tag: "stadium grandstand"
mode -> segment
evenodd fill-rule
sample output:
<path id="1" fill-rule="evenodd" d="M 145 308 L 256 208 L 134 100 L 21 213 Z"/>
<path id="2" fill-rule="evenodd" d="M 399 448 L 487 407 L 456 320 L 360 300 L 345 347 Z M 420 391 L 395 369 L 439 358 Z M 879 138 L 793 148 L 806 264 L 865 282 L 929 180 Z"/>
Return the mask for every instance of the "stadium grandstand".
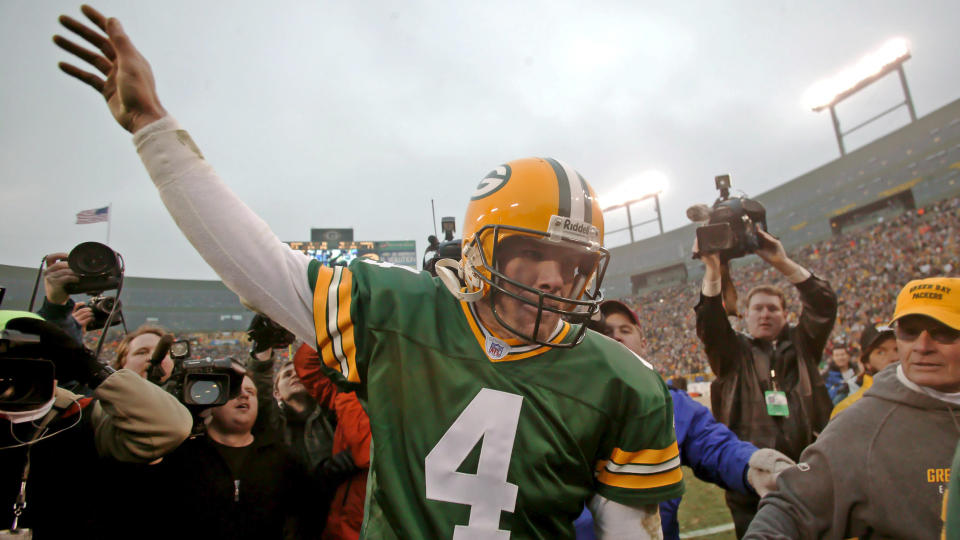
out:
<path id="1" fill-rule="evenodd" d="M 936 275 L 956 275 L 960 256 L 960 99 L 880 139 L 755 198 L 767 208 L 768 227 L 803 264 L 832 284 L 841 304 L 833 335 L 856 343 L 865 324 L 887 322 L 900 287 L 911 279 Z M 666 377 L 681 375 L 705 381 L 712 378 L 695 331 L 694 306 L 698 300 L 702 264 L 689 257 L 696 226 L 692 224 L 658 236 L 612 249 L 611 264 L 604 281 L 606 297 L 622 299 L 636 308 L 650 344 L 648 355 Z M 798 305 L 795 289 L 754 255 L 732 262 L 733 280 L 742 297 L 751 286 L 766 282 L 781 286 L 788 295 L 788 304 Z"/>
<path id="2" fill-rule="evenodd" d="M 754 198 L 766 206 L 768 229 L 780 238 L 786 248 L 792 250 L 876 223 L 879 218 L 888 218 L 960 194 L 960 100 L 957 100 L 881 138 Z M 697 281 L 702 275 L 702 265 L 689 257 L 696 226 L 691 224 L 654 237 L 611 249 L 611 262 L 604 279 L 604 292 L 607 297 L 626 297 L 689 281 Z"/>
<path id="3" fill-rule="evenodd" d="M 183 280 L 125 277 L 121 294 L 122 310 L 128 328 L 132 330 L 145 323 L 157 324 L 176 332 L 231 332 L 246 329 L 253 314 L 243 307 L 236 296 L 219 281 L 205 280 Z M 0 285 L 7 289 L 3 304 L 4 309 L 27 309 L 37 275 L 37 269 L 0 265 Z M 36 309 L 42 301 L 43 287 L 41 282 L 37 292 Z M 87 296 L 76 295 L 74 300 L 81 301 Z"/>

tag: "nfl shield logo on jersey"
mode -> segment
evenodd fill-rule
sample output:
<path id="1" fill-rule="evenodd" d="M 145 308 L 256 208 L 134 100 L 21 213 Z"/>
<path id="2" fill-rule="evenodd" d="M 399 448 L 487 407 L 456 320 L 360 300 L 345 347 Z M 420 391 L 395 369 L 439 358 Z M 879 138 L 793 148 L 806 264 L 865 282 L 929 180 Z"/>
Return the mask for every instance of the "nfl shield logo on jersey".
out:
<path id="1" fill-rule="evenodd" d="M 486 341 L 486 353 L 489 358 L 495 360 L 499 360 L 506 356 L 509 351 L 509 346 L 504 342 L 493 336 L 487 336 Z"/>

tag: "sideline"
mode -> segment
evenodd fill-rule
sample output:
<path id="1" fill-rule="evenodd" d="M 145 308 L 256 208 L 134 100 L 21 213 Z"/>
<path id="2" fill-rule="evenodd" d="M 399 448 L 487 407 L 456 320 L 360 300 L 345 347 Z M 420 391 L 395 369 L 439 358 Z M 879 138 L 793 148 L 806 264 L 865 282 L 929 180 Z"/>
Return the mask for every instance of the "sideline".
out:
<path id="1" fill-rule="evenodd" d="M 734 523 L 731 522 L 726 524 L 682 533 L 678 536 L 682 539 L 689 538 L 695 538 L 735 529 Z"/>

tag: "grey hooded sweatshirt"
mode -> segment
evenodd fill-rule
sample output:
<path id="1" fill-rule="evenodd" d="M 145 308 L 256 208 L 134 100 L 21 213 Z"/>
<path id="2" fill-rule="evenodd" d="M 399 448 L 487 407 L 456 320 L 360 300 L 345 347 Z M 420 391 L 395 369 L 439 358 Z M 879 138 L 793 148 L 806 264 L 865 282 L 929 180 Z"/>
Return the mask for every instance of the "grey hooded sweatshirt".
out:
<path id="1" fill-rule="evenodd" d="M 907 387 L 898 376 L 898 363 L 878 373 L 864 397 L 830 422 L 815 443 L 805 449 L 798 464 L 782 473 L 778 480 L 778 490 L 762 499 L 759 510 L 745 537 L 751 539 L 785 538 L 936 539 L 941 534 L 943 499 L 949 478 L 952 455 L 960 437 L 960 407 Z"/>

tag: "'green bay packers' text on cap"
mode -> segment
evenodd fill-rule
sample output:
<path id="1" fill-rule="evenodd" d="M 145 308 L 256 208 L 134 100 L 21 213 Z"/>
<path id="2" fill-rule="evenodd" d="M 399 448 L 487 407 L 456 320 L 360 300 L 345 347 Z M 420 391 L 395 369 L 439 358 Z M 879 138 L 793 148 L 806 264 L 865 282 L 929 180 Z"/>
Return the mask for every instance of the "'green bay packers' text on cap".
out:
<path id="1" fill-rule="evenodd" d="M 954 329 L 960 330 L 960 278 L 942 277 L 937 277 L 910 281 L 900 292 L 897 298 L 895 312 L 890 324 L 907 315 L 924 315 L 932 318 Z"/>

